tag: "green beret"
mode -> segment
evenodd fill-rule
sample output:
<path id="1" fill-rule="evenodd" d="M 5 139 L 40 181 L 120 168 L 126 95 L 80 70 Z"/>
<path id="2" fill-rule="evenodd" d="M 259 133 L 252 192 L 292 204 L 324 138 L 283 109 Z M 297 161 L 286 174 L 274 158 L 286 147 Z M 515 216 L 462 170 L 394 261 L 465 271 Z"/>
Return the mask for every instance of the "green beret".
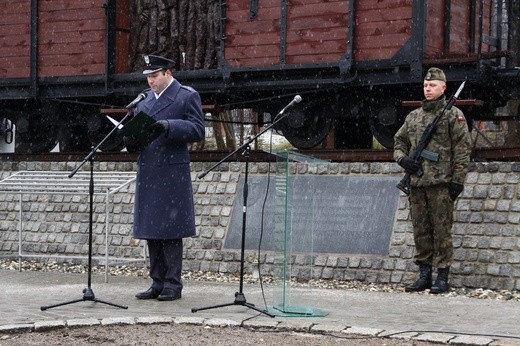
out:
<path id="1" fill-rule="evenodd" d="M 446 82 L 446 77 L 444 73 L 441 69 L 434 67 L 433 67 L 428 70 L 424 79 L 427 80 L 439 80 L 445 82 Z"/>

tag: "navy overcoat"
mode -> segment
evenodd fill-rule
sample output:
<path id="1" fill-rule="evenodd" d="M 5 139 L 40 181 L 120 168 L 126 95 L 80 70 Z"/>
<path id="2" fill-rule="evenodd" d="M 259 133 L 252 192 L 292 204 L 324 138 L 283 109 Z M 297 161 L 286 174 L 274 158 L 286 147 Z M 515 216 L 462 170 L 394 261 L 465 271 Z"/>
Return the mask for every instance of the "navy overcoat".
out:
<path id="1" fill-rule="evenodd" d="M 195 235 L 194 206 L 188 143 L 203 140 L 205 132 L 203 115 L 200 96 L 194 89 L 182 85 L 175 79 L 157 100 L 152 90 L 146 90 L 146 99 L 138 104 L 135 110 L 136 114 L 142 110 L 156 120 L 167 120 L 169 124 L 169 133 L 161 135 L 139 153 L 134 210 L 134 237 L 138 239 L 178 239 Z"/>

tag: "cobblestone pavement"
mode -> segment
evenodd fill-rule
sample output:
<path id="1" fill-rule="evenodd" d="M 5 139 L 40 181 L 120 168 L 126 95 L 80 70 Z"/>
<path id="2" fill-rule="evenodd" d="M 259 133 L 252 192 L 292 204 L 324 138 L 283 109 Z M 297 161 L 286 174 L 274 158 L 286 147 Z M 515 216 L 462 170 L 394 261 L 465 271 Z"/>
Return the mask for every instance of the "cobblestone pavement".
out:
<path id="1" fill-rule="evenodd" d="M 166 323 L 204 325 L 221 325 L 295 330 L 313 333 L 328 332 L 337 332 L 380 337 L 391 334 L 396 338 L 464 345 L 520 345 L 520 302 L 417 294 L 357 291 L 346 289 L 329 289 L 302 287 L 292 288 L 288 297 L 293 305 L 324 312 L 327 316 L 269 316 L 256 310 L 235 303 L 235 292 L 240 289 L 238 283 L 225 283 L 186 280 L 182 299 L 174 302 L 139 301 L 134 298 L 135 293 L 147 289 L 150 281 L 141 277 L 114 276 L 105 284 L 103 275 L 93 274 L 91 282 L 92 290 L 99 302 L 84 300 L 83 290 L 88 286 L 88 276 L 84 274 L 0 270 L 0 334 L 24 331 L 34 331 L 75 326 L 92 326 L 113 324 Z M 242 291 L 248 301 L 263 311 L 265 306 L 272 312 L 273 286 L 264 284 L 264 295 L 260 285 L 245 284 Z M 78 302 L 41 310 L 41 306 L 48 306 L 78 300 Z M 231 305 L 192 312 L 192 308 L 213 307 L 220 304 Z"/>

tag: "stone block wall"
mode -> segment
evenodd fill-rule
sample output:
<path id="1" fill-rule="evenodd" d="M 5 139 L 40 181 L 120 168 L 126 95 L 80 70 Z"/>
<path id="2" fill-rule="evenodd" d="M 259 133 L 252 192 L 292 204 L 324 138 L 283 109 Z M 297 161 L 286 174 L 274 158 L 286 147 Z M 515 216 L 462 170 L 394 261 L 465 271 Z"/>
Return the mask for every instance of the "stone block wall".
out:
<path id="1" fill-rule="evenodd" d="M 520 290 L 520 162 L 491 162 L 487 163 L 471 163 L 464 190 L 456 205 L 454 229 L 455 260 L 452 267 L 451 284 L 456 287 L 474 287 Z M 240 250 L 223 248 L 234 204 L 241 203 L 241 196 L 236 195 L 239 179 L 244 170 L 244 163 L 224 163 L 201 179 L 196 177 L 211 164 L 194 162 L 192 166 L 196 214 L 197 236 L 185 239 L 184 270 L 235 273 L 240 271 Z M 415 279 L 418 270 L 412 261 L 414 249 L 407 197 L 400 195 L 387 255 L 316 253 L 312 255 L 301 253 L 292 254 L 290 260 L 293 275 L 303 280 L 311 278 L 318 279 L 358 280 L 377 283 L 404 284 Z M 47 195 L 22 195 L 23 238 L 21 243 L 23 253 L 40 256 L 44 259 L 60 256 L 60 260 L 83 260 L 88 252 L 88 196 L 56 194 Z M 145 256 L 143 242 L 132 238 L 132 211 L 135 185 L 131 184 L 112 196 L 108 204 L 105 195 L 96 195 L 94 201 L 93 256 L 102 263 L 107 250 L 111 262 L 140 261 Z M 0 191 L 0 256 L 18 258 L 18 233 L 20 210 L 20 195 Z M 330 163 L 309 168 L 304 165 L 294 166 L 294 173 L 339 176 L 391 175 L 400 177 L 404 173 L 396 163 Z M 0 180 L 19 171 L 73 171 L 77 162 L 1 162 L 0 167 Z M 245 251 L 245 271 L 251 273 L 259 267 L 262 274 L 273 274 L 274 255 L 271 251 Z M 94 172 L 134 172 L 136 167 L 133 163 L 95 162 Z M 267 163 L 249 163 L 250 175 L 267 176 L 268 170 L 274 175 L 274 166 Z M 106 215 L 108 215 L 108 248 L 105 243 Z"/>

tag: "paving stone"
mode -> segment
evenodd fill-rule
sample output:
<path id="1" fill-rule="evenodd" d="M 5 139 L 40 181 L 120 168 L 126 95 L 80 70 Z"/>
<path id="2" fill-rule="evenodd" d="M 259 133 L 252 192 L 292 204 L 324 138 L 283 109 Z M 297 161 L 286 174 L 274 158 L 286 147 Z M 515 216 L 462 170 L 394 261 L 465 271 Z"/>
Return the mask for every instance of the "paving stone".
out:
<path id="1" fill-rule="evenodd" d="M 47 321 L 39 321 L 34 323 L 34 331 L 43 331 L 48 330 L 61 328 L 66 326 L 66 322 L 63 320 L 51 320 Z"/>
<path id="2" fill-rule="evenodd" d="M 208 326 L 219 327 L 236 327 L 241 326 L 241 321 L 237 321 L 229 319 L 217 318 L 211 318 L 213 319 L 208 319 L 204 321 L 204 325 Z"/>
<path id="3" fill-rule="evenodd" d="M 463 335 L 459 335 L 461 336 L 457 336 L 449 341 L 450 344 L 457 345 L 480 346 L 486 346 L 493 342 L 493 339 L 489 337 L 479 336 Z"/>
<path id="4" fill-rule="evenodd" d="M 283 321 L 278 324 L 277 329 L 280 330 L 289 330 L 306 332 L 310 331 L 311 327 L 314 326 L 312 322 L 297 320 L 289 320 L 287 321 Z"/>
<path id="5" fill-rule="evenodd" d="M 377 337 L 386 337 L 396 339 L 410 340 L 415 337 L 419 335 L 419 333 L 417 332 L 404 331 L 394 330 L 386 330 L 377 335 L 379 336 Z"/>
<path id="6" fill-rule="evenodd" d="M 489 346 L 520 346 L 520 339 L 505 339 L 501 338 L 503 339 L 498 339 L 489 344 Z"/>
<path id="7" fill-rule="evenodd" d="M 1 325 L 0 328 L 0 333 L 20 333 L 29 332 L 33 330 L 34 326 L 35 325 L 31 323 L 29 324 L 21 324 Z"/>
<path id="8" fill-rule="evenodd" d="M 247 320 L 242 323 L 243 328 L 244 327 L 255 328 L 268 328 L 266 329 L 276 328 L 280 322 L 273 319 L 254 319 L 252 320 Z"/>
<path id="9" fill-rule="evenodd" d="M 101 321 L 101 325 L 132 325 L 136 324 L 136 319 L 133 317 L 111 317 L 107 318 L 103 318 Z"/>
<path id="10" fill-rule="evenodd" d="M 66 323 L 67 327 L 80 327 L 91 326 L 100 325 L 101 321 L 97 319 L 91 318 L 87 318 L 89 319 L 75 319 L 67 320 Z"/>
<path id="11" fill-rule="evenodd" d="M 175 317 L 174 319 L 174 323 L 179 324 L 201 325 L 203 325 L 205 321 L 205 319 L 200 317 L 181 316 L 179 317 Z"/>
<path id="12" fill-rule="evenodd" d="M 343 333 L 348 334 L 352 334 L 370 336 L 376 336 L 379 334 L 383 332 L 383 330 L 382 329 L 370 328 L 359 327 L 353 326 L 343 330 Z"/>
<path id="13" fill-rule="evenodd" d="M 344 326 L 340 324 L 318 324 L 311 327 L 311 332 L 322 333 L 332 333 L 341 332 L 347 328 L 348 328 L 348 326 Z"/>
<path id="14" fill-rule="evenodd" d="M 419 335 L 413 339 L 415 339 L 419 341 L 425 341 L 434 342 L 447 343 L 455 337 L 456 336 L 448 334 L 442 333 L 424 333 Z"/>
<path id="15" fill-rule="evenodd" d="M 146 324 L 165 323 L 170 323 L 174 322 L 172 317 L 162 316 L 145 316 L 143 317 L 139 317 L 136 319 L 136 323 L 141 324 Z"/>

